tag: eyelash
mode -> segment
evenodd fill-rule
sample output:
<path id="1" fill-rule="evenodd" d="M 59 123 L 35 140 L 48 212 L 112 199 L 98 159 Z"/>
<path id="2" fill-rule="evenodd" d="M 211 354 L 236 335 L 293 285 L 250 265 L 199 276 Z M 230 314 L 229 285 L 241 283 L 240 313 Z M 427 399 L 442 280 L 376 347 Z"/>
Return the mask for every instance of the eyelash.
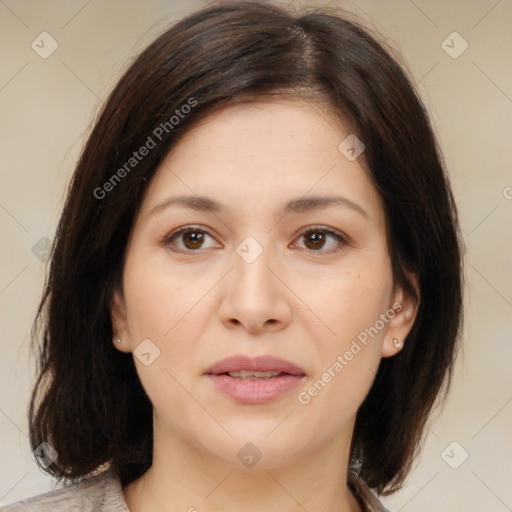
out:
<path id="1" fill-rule="evenodd" d="M 347 239 L 337 231 L 321 226 L 312 226 L 299 231 L 298 239 L 308 234 L 321 232 L 322 234 L 333 236 L 338 242 L 342 246 L 334 249 L 322 250 L 323 249 L 315 250 L 303 249 L 311 253 L 328 254 L 333 254 L 342 250 L 348 243 Z M 208 231 L 203 229 L 200 226 L 188 225 L 177 229 L 170 233 L 164 238 L 163 243 L 165 245 L 169 245 L 183 233 L 192 232 L 205 234 L 213 238 L 214 238 Z M 200 248 L 196 250 L 184 249 L 170 249 L 176 252 L 187 253 L 198 253 L 204 250 Z"/>

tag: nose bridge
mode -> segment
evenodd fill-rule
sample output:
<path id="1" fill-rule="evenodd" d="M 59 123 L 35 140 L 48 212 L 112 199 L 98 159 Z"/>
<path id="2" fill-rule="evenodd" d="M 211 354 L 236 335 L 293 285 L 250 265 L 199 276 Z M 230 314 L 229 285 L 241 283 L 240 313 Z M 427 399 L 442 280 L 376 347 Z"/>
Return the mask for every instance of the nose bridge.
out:
<path id="1" fill-rule="evenodd" d="M 267 299 L 275 295 L 275 277 L 268 267 L 272 268 L 276 264 L 275 260 L 272 256 L 272 251 L 268 243 L 265 247 L 253 237 L 246 237 L 239 245 L 236 249 L 236 254 L 234 258 L 234 271 L 232 275 L 234 290 L 237 294 L 242 296 L 247 295 L 249 298 L 252 294 L 265 295 Z"/>
<path id="2" fill-rule="evenodd" d="M 279 263 L 268 243 L 265 247 L 252 237 L 247 237 L 237 247 L 232 262 L 234 268 L 225 284 L 223 301 L 221 311 L 222 319 L 230 324 L 243 324 L 249 331 L 256 331 L 266 325 L 282 326 L 287 323 L 290 317 L 290 307 L 286 295 L 286 289 L 273 273 L 279 274 Z"/>

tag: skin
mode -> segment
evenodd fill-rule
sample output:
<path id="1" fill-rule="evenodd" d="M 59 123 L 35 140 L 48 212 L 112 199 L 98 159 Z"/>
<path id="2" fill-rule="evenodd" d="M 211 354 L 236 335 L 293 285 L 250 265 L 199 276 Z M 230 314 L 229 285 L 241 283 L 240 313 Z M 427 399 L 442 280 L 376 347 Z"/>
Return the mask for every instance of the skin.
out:
<path id="1" fill-rule="evenodd" d="M 382 357 L 392 357 L 401 349 L 394 346 L 393 337 L 403 341 L 413 325 L 418 306 L 393 283 L 382 201 L 363 168 L 362 157 L 350 162 L 337 147 L 351 133 L 324 107 L 297 99 L 284 99 L 225 107 L 198 123 L 174 146 L 149 184 L 128 243 L 123 278 L 123 290 L 114 292 L 111 314 L 115 335 L 123 340 L 115 348 L 130 353 L 145 339 L 150 339 L 161 353 L 148 367 L 135 357 L 138 374 L 154 408 L 154 455 L 152 468 L 123 490 L 131 511 L 219 510 L 270 511 L 361 511 L 346 483 L 349 452 L 356 414 L 371 386 Z M 212 364 L 234 354 L 278 356 L 303 368 L 307 376 L 299 388 L 263 405 L 240 404 L 217 390 L 203 374 Z M 402 308 L 306 406 L 296 396 L 317 381 L 367 326 L 371 326 L 397 302 Z M 341 204 L 284 215 L 279 213 L 286 200 L 313 196 L 342 196 L 359 205 L 366 214 Z M 206 196 L 223 204 L 225 210 L 213 213 L 175 205 L 149 212 L 168 197 L 182 195 Z M 248 264 L 235 250 L 248 235 L 254 238 L 264 251 L 254 262 Z M 311 244 L 300 230 L 316 226 L 343 234 L 346 244 L 327 234 L 324 243 Z M 191 245 L 186 235 L 164 241 L 175 229 L 189 225 L 205 231 L 202 244 Z M 236 454 L 247 442 L 252 442 L 263 456 L 251 469 L 244 466 Z"/>

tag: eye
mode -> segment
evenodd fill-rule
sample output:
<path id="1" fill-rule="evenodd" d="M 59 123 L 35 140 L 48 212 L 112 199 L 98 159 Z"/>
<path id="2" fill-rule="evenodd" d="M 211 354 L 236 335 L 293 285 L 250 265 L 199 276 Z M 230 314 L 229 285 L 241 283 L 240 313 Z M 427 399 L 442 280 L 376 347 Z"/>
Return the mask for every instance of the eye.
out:
<path id="1" fill-rule="evenodd" d="M 300 235 L 299 240 L 304 240 L 304 248 L 311 251 L 316 252 L 329 253 L 327 254 L 338 252 L 347 244 L 347 239 L 339 233 L 329 229 L 320 227 L 313 227 L 303 230 Z"/>
<path id="2" fill-rule="evenodd" d="M 194 226 L 185 226 L 174 231 L 165 237 L 164 242 L 167 245 L 174 245 L 179 251 L 186 252 L 190 252 L 208 248 L 218 247 L 218 245 L 205 246 L 206 241 L 209 239 L 214 240 L 206 231 Z"/>
<path id="3" fill-rule="evenodd" d="M 197 252 L 203 249 L 221 247 L 215 243 L 214 238 L 205 230 L 195 226 L 185 226 L 174 231 L 167 235 L 163 241 L 164 245 L 171 245 L 172 250 L 176 250 L 179 252 Z M 347 243 L 346 238 L 339 233 L 330 229 L 321 227 L 310 227 L 300 233 L 299 240 L 305 242 L 301 248 L 311 251 L 330 254 L 340 251 Z M 211 240 L 210 245 L 206 245 L 209 238 Z"/>

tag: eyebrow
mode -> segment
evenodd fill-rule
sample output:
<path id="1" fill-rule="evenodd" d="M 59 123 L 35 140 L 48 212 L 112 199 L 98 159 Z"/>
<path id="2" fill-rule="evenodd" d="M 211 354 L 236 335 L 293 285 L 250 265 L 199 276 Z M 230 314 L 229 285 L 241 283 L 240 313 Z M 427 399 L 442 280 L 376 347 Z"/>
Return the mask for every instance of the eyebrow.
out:
<path id="1" fill-rule="evenodd" d="M 351 209 L 369 220 L 369 215 L 361 206 L 347 198 L 340 196 L 309 196 L 293 199 L 284 204 L 278 215 L 283 216 L 292 213 L 302 213 L 325 208 L 332 206 L 340 206 Z M 168 198 L 162 201 L 152 208 L 147 216 L 152 216 L 168 208 L 175 206 L 179 206 L 191 209 L 197 211 L 217 214 L 225 212 L 227 210 L 226 206 L 217 201 L 205 196 L 189 195 L 181 195 Z"/>

